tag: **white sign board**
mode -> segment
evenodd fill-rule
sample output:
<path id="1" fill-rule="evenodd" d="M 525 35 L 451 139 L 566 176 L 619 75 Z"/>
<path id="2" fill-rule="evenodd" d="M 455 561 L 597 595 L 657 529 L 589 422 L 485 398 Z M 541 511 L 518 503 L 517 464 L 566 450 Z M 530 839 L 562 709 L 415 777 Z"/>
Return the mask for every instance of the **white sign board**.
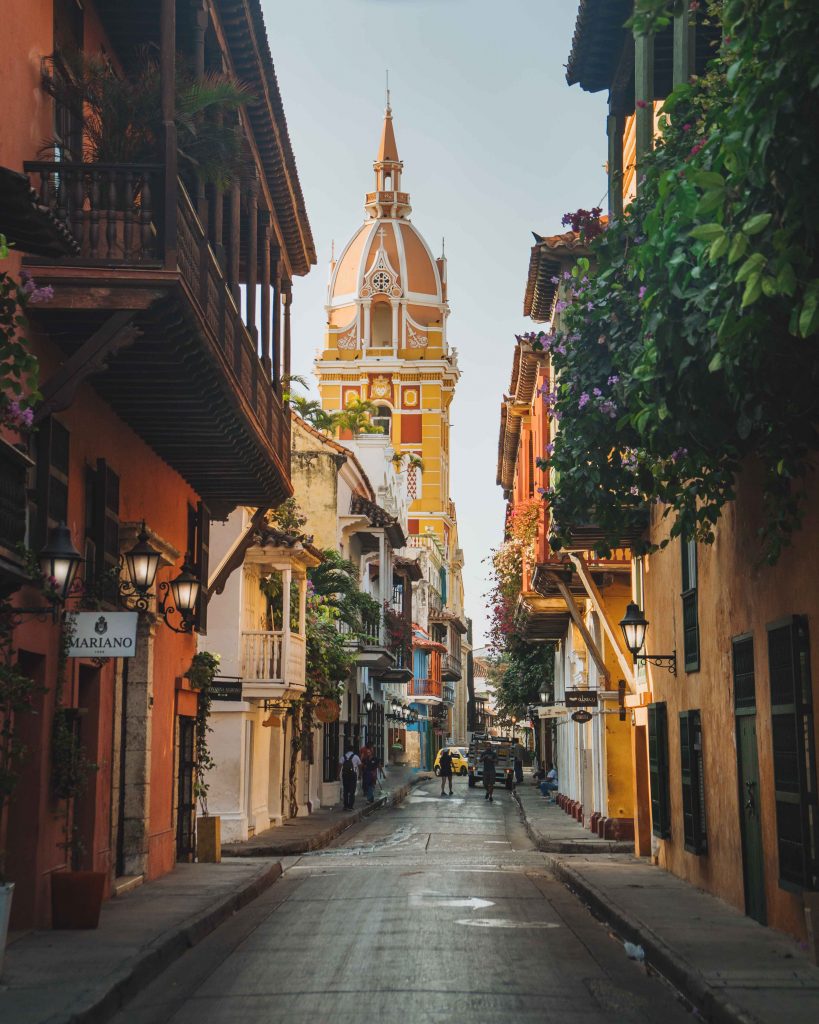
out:
<path id="1" fill-rule="evenodd" d="M 569 713 L 569 709 L 563 706 L 548 706 L 546 707 L 537 707 L 539 720 L 563 717 Z"/>
<path id="2" fill-rule="evenodd" d="M 105 612 L 96 611 L 72 613 L 66 617 L 73 627 L 73 635 L 68 651 L 68 657 L 98 658 L 103 657 L 133 657 L 135 653 L 138 612 Z"/>

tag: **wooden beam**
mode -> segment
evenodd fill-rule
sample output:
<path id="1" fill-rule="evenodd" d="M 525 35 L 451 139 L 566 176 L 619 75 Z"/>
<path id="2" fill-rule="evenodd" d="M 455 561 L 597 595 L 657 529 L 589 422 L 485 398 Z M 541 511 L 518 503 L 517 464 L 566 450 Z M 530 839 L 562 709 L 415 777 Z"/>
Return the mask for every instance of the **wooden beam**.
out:
<path id="1" fill-rule="evenodd" d="M 270 214 L 265 210 L 262 214 L 262 271 L 261 294 L 261 318 L 262 322 L 261 339 L 262 362 L 269 380 L 272 368 L 271 347 L 271 261 L 270 257 L 271 231 Z"/>
<path id="2" fill-rule="evenodd" d="M 548 573 L 566 603 L 570 615 L 575 625 L 580 633 L 604 683 L 604 689 L 610 689 L 610 676 L 601 653 L 584 622 L 581 614 L 567 585 L 559 573 Z"/>
<path id="3" fill-rule="evenodd" d="M 231 187 L 230 196 L 230 233 L 228 245 L 228 279 L 229 287 L 237 308 L 240 308 L 241 299 L 239 281 L 239 273 L 241 234 L 240 218 L 241 214 L 241 195 L 239 182 L 235 182 Z"/>
<path id="4" fill-rule="evenodd" d="M 135 341 L 142 333 L 132 322 L 133 312 L 126 310 L 121 310 L 112 314 L 98 330 L 78 349 L 68 359 L 41 387 L 42 399 L 35 412 L 34 423 L 38 423 L 51 414 L 68 408 L 73 401 L 78 386 L 90 376 L 105 369 L 109 358 Z"/>
<path id="5" fill-rule="evenodd" d="M 649 34 L 640 34 L 635 36 L 635 77 L 636 159 L 638 170 L 644 157 L 653 149 L 654 125 L 654 36 Z"/>
<path id="6" fill-rule="evenodd" d="M 248 190 L 248 220 L 246 314 L 246 325 L 254 342 L 258 354 L 258 329 L 256 324 L 258 264 L 258 250 L 257 246 L 258 232 L 258 183 L 254 176 Z"/>
<path id="7" fill-rule="evenodd" d="M 623 153 L 624 119 L 622 115 L 611 111 L 607 118 L 608 152 L 608 210 L 611 218 L 616 219 L 622 216 L 623 210 Z"/>
<path id="8" fill-rule="evenodd" d="M 176 0 L 161 0 L 160 11 L 160 64 L 161 112 L 163 129 L 164 183 L 164 264 L 167 269 L 175 269 L 177 264 L 177 144 L 175 118 L 176 68 Z"/>
<path id="9" fill-rule="evenodd" d="M 251 545 L 256 531 L 264 525 L 267 508 L 258 508 L 254 513 L 246 527 L 239 535 L 224 556 L 207 582 L 207 588 L 208 601 L 214 593 L 221 594 L 231 574 L 243 564 L 245 553 Z"/>
<path id="10" fill-rule="evenodd" d="M 587 593 L 599 617 L 605 633 L 616 654 L 624 678 L 631 692 L 636 692 L 636 681 L 632 659 L 626 647 L 618 624 L 613 622 L 582 553 L 570 552 L 570 556 Z"/>
<path id="11" fill-rule="evenodd" d="M 677 12 L 674 17 L 673 34 L 673 87 L 688 82 L 694 69 L 694 28 L 688 3 L 681 3 Z"/>

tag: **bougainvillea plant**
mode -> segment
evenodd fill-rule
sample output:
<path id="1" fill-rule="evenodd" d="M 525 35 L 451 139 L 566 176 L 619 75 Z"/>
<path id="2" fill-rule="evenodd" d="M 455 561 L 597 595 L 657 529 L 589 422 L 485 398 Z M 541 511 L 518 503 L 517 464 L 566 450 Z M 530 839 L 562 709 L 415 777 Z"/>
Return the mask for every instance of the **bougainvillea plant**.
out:
<path id="1" fill-rule="evenodd" d="M 652 502 L 670 519 L 670 533 L 710 542 L 725 504 L 733 500 L 738 473 L 751 467 L 759 478 L 763 521 L 759 537 L 762 556 L 774 563 L 800 522 L 805 480 L 816 458 L 819 412 L 819 247 L 819 200 L 814 173 L 819 161 L 819 82 L 811 40 L 819 33 L 819 7 L 808 0 L 727 0 L 722 9 L 724 37 L 707 75 L 678 87 L 665 102 L 657 148 L 641 163 L 639 193 L 626 214 L 592 243 L 592 261 L 580 259 L 566 283 L 559 331 L 537 336 L 535 346 L 549 350 L 559 383 L 544 399 L 560 424 L 554 448 L 539 461 L 556 471 L 551 542 L 556 549 L 571 542 L 571 524 L 594 521 L 605 537 L 597 552 L 607 555 Z M 644 0 L 638 8 L 672 7 Z"/>

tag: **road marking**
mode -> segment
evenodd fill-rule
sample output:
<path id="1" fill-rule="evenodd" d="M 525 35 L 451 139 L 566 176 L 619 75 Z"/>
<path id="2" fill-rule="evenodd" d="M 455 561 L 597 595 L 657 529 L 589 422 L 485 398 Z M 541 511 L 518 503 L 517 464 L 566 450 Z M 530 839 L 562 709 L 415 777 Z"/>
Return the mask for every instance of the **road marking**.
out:
<path id="1" fill-rule="evenodd" d="M 556 929 L 561 926 L 557 923 L 538 921 L 532 922 L 514 921 L 507 919 L 482 919 L 466 918 L 455 921 L 456 924 L 488 928 L 521 929 Z"/>
<path id="2" fill-rule="evenodd" d="M 484 844 L 500 844 L 511 845 L 511 841 L 503 840 L 484 840 Z"/>
<path id="3" fill-rule="evenodd" d="M 420 893 L 410 893 L 409 898 L 410 906 L 415 907 L 423 906 L 430 907 L 468 908 L 472 910 L 483 909 L 493 906 L 494 902 L 476 897 L 462 898 L 445 897 L 443 893 L 431 892 L 422 892 Z"/>

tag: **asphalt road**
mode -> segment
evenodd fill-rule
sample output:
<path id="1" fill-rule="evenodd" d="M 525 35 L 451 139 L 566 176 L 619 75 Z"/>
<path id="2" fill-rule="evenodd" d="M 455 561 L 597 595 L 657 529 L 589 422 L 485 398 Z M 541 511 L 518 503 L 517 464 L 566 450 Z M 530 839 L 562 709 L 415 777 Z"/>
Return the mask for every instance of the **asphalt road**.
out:
<path id="1" fill-rule="evenodd" d="M 267 892 L 171 966 L 115 1019 L 120 1024 L 371 1024 L 521 1024 L 539 1022 L 606 1024 L 691 1024 L 692 1017 L 666 983 L 626 957 L 623 946 L 545 867 L 543 857 L 532 849 L 510 795 L 499 789 L 493 804 L 486 803 L 482 788 L 469 790 L 464 779 L 455 780 L 455 796 L 440 798 L 437 780 L 415 789 L 405 803 L 351 828 L 327 850 L 288 860 L 284 876 Z"/>

